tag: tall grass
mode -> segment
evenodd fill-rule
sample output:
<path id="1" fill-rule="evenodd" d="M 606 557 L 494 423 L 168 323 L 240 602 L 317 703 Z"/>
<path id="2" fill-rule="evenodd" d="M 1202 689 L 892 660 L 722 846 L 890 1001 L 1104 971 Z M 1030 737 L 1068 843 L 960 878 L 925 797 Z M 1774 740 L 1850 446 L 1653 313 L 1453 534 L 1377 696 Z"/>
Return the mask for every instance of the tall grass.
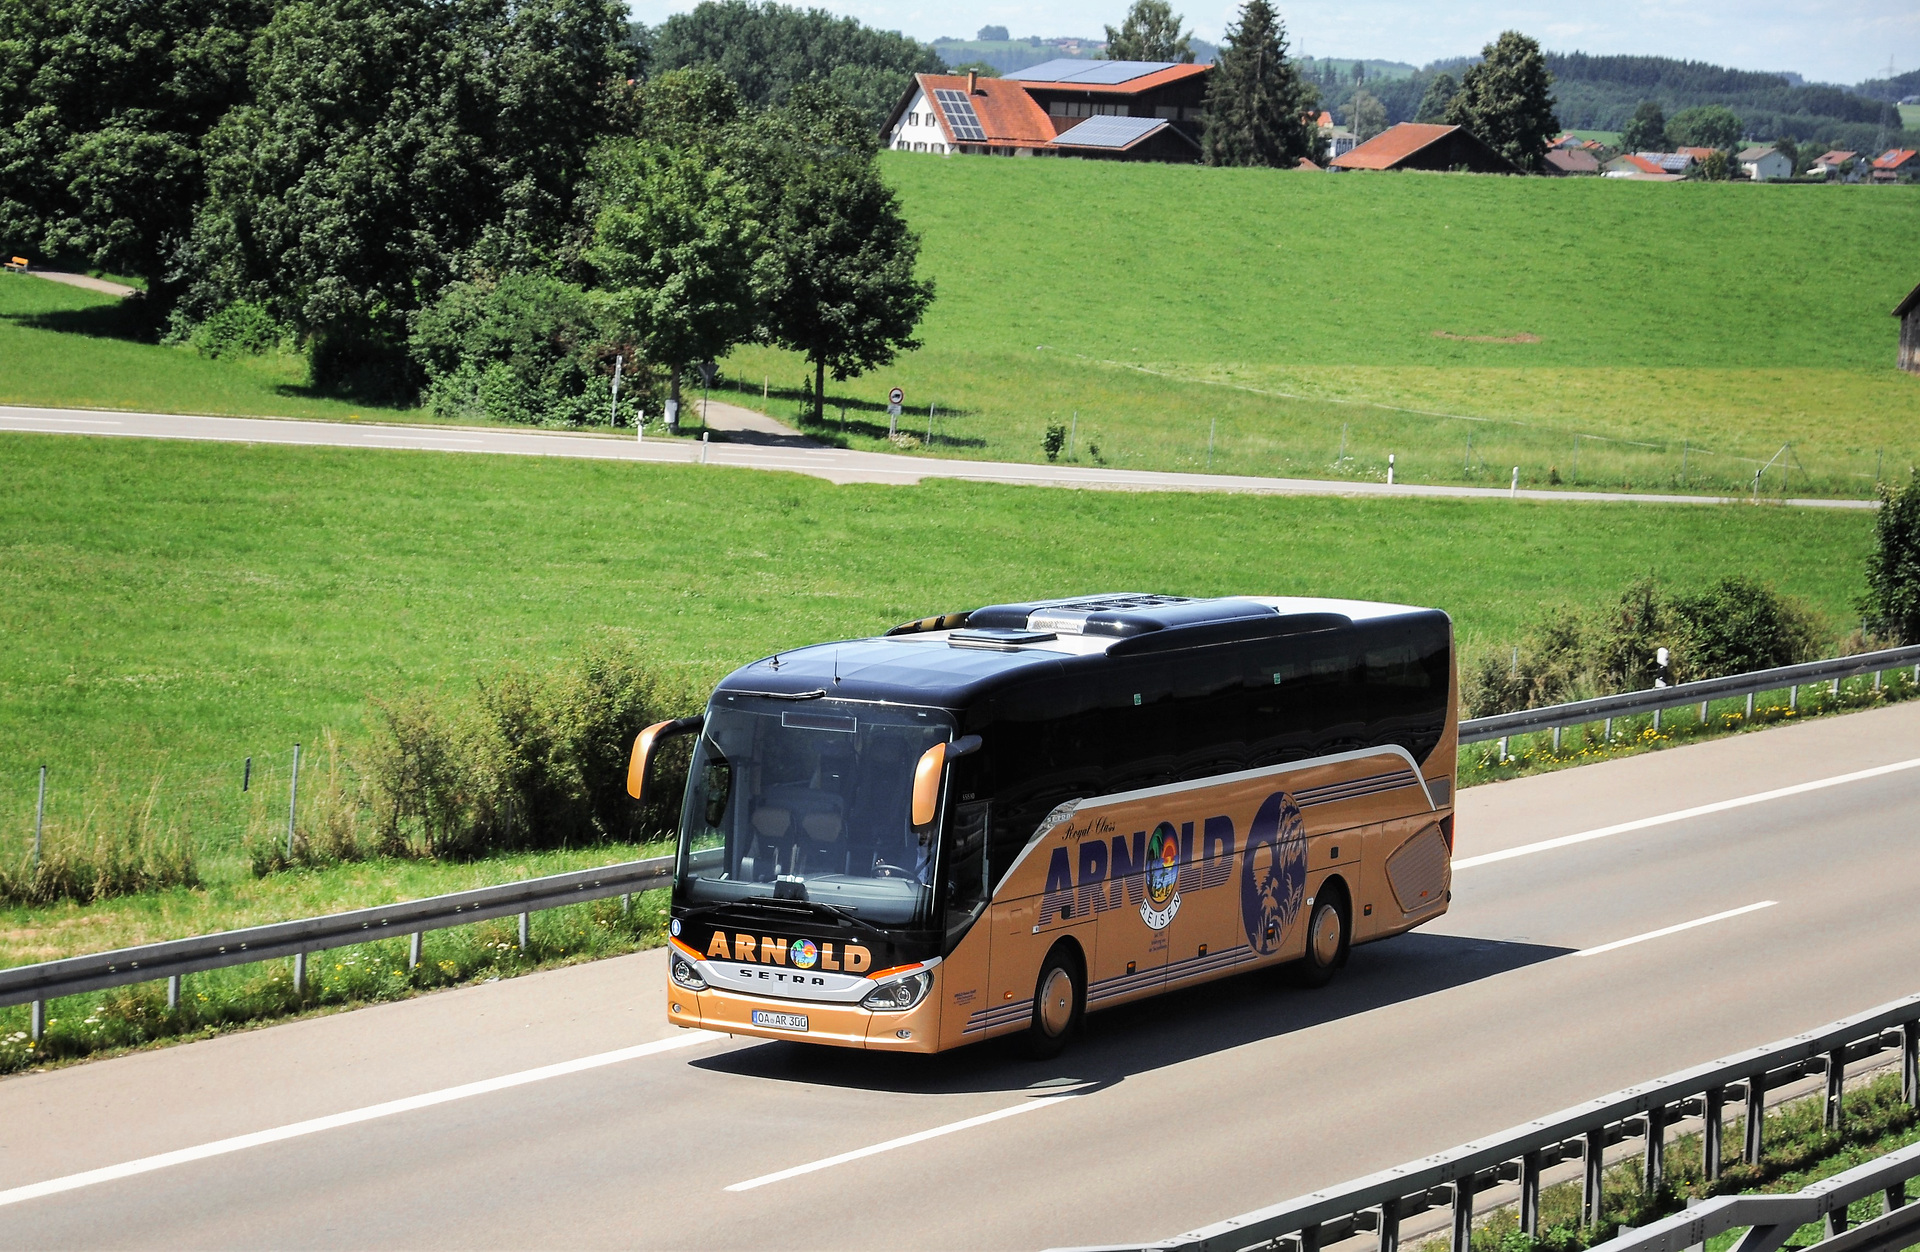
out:
<path id="1" fill-rule="evenodd" d="M 109 787 L 96 787 L 78 820 L 57 820 L 44 827 L 38 856 L 29 851 L 11 865 L 0 864 L 0 903 L 43 904 L 65 899 L 86 903 L 168 887 L 199 885 L 191 825 L 182 815 L 169 818 L 156 815 L 164 779 L 156 775 L 145 796 L 124 797 Z"/>

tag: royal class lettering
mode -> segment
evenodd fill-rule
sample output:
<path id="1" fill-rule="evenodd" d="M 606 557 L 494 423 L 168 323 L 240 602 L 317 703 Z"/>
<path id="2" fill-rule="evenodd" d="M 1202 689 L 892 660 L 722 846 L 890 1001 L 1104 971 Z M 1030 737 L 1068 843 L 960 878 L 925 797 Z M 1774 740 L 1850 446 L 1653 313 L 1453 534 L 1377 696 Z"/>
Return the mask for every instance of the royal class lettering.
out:
<path id="1" fill-rule="evenodd" d="M 860 944 L 837 945 L 831 942 L 816 943 L 806 939 L 794 940 L 715 930 L 705 953 L 710 958 L 765 965 L 784 966 L 790 964 L 804 970 L 817 969 L 828 972 L 863 973 L 872 966 L 871 951 Z"/>

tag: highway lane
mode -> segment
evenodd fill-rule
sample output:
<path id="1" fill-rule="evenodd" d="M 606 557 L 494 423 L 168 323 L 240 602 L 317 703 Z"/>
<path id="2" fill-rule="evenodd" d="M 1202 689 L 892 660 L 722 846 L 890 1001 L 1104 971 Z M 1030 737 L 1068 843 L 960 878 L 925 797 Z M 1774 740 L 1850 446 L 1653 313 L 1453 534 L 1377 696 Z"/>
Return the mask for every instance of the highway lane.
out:
<path id="1" fill-rule="evenodd" d="M 491 427 L 422 426 L 0 406 L 0 432 L 38 433 L 577 458 L 667 464 L 699 463 L 805 474 L 837 483 L 915 484 L 927 478 L 1104 490 L 1186 491 L 1329 496 L 1500 498 L 1563 501 L 1711 504 L 1742 503 L 1724 497 L 1440 486 L 1127 470 L 1074 465 L 990 462 L 837 449 L 742 443 L 701 444 L 660 438 L 644 441 L 604 434 Z M 1799 507 L 1873 509 L 1876 502 L 1859 500 L 1788 499 L 1782 503 Z"/>
<path id="2" fill-rule="evenodd" d="M 1914 824 L 1920 769 L 1909 770 L 1461 870 L 1452 913 L 1428 930 L 1361 950 L 1333 988 L 1309 994 L 1258 974 L 1093 1017 L 1088 1039 L 1057 1062 L 1037 1064 L 994 1044 L 936 1059 L 877 1058 L 776 1043 L 701 1038 L 680 1049 L 4 1207 L 0 1225 L 19 1246 L 639 1245 L 669 1247 L 1035 1247 L 1169 1234 L 1428 1152 L 1663 1072 L 1807 1028 L 1915 989 L 1920 936 Z M 660 956 L 644 955 L 0 1083 L 0 1189 L 672 1035 L 659 1021 Z M 1920 756 L 1920 705 L 1904 705 L 1473 790 L 1462 795 L 1461 858 Z M 730 1185 L 1037 1101 L 1045 1106 L 739 1192 Z M 1575 952 L 1766 901 L 1768 907 L 1587 957 Z"/>

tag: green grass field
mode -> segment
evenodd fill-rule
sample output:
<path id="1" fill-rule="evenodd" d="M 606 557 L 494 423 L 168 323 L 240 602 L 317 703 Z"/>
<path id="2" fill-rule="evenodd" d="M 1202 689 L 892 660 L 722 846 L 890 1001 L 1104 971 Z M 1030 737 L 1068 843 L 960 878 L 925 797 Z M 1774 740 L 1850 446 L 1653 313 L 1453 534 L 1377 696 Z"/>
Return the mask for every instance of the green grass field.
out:
<path id="1" fill-rule="evenodd" d="M 1832 257 L 1879 255 L 1920 228 L 1920 198 L 1902 188 L 1749 186 L 1423 175 L 1330 175 L 1070 161 L 999 161 L 886 153 L 886 170 L 925 241 L 925 267 L 940 286 L 918 354 L 828 394 L 847 397 L 849 442 L 878 445 L 887 387 L 905 388 L 912 432 L 924 437 L 927 404 L 951 415 L 934 422 L 941 453 L 1037 459 L 1045 425 L 1077 421 L 1076 453 L 1134 467 L 1202 468 L 1212 431 L 1214 468 L 1243 472 L 1381 477 L 1392 451 L 1402 480 L 1502 483 L 1519 464 L 1523 481 L 1665 488 L 1751 490 L 1755 471 L 1791 443 L 1760 489 L 1857 495 L 1920 458 L 1920 380 L 1893 368 L 1896 324 L 1888 313 L 1913 280 L 1894 266 L 1836 273 Z M 729 361 L 733 376 L 755 397 L 767 377 L 793 391 L 804 369 L 791 355 L 756 348 Z"/>

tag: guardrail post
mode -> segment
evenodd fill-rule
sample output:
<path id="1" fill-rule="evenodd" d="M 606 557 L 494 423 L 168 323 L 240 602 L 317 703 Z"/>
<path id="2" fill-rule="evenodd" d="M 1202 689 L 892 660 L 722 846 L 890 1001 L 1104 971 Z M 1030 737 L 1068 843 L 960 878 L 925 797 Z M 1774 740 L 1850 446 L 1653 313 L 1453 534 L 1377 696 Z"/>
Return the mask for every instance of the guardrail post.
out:
<path id="1" fill-rule="evenodd" d="M 1664 1146 L 1666 1111 L 1664 1104 L 1658 1104 L 1648 1110 L 1645 1116 L 1646 1128 L 1644 1154 L 1644 1175 L 1645 1191 L 1650 1195 L 1656 1192 L 1662 1184 L 1664 1176 Z"/>
<path id="2" fill-rule="evenodd" d="M 1474 1194 L 1474 1174 L 1470 1172 L 1454 1183 L 1451 1243 L 1452 1252 L 1470 1252 Z"/>
<path id="3" fill-rule="evenodd" d="M 1400 1199 L 1390 1198 L 1381 1203 L 1378 1231 L 1378 1252 L 1398 1252 L 1399 1244 L 1399 1221 Z"/>
<path id="4" fill-rule="evenodd" d="M 1581 1224 L 1591 1228 L 1600 1222 L 1603 1199 L 1603 1182 L 1605 1139 L 1605 1127 L 1587 1130 L 1584 1138 Z"/>
<path id="5" fill-rule="evenodd" d="M 1755 699 L 1755 693 L 1749 692 L 1746 697 L 1745 718 L 1750 721 L 1754 715 Z"/>
<path id="6" fill-rule="evenodd" d="M 1298 1252 L 1319 1252 L 1322 1243 L 1320 1226 L 1316 1224 L 1301 1229 L 1297 1235 L 1297 1244 Z"/>
<path id="7" fill-rule="evenodd" d="M 1829 1052 L 1827 1056 L 1824 1125 L 1826 1129 L 1837 1132 L 1842 1129 L 1844 1116 L 1843 1099 L 1846 1049 L 1844 1045 Z"/>
<path id="8" fill-rule="evenodd" d="M 1910 1021 L 1902 1025 L 1902 1083 L 1903 1095 L 1910 1106 L 1920 1107 L 1920 1021 Z"/>
<path id="9" fill-rule="evenodd" d="M 1875 694 L 1879 693 L 1882 688 L 1882 680 L 1883 676 L 1881 671 L 1875 671 L 1873 675 L 1873 680 L 1872 689 Z"/>
<path id="10" fill-rule="evenodd" d="M 178 1011 L 181 989 L 181 975 L 171 975 L 167 980 L 167 1007 L 170 1012 Z"/>
<path id="11" fill-rule="evenodd" d="M 1703 1176 L 1706 1181 L 1711 1182 L 1718 1180 L 1721 1174 L 1723 1149 L 1723 1123 L 1725 1092 L 1724 1088 L 1714 1087 L 1704 1094 L 1703 1157 Z"/>
<path id="12" fill-rule="evenodd" d="M 302 951 L 294 953 L 293 970 L 293 988 L 296 995 L 304 995 L 306 978 L 306 953 Z"/>
<path id="13" fill-rule="evenodd" d="M 1704 729 L 1708 721 L 1710 701 L 1704 700 L 1700 703 L 1699 712 L 1699 722 Z"/>
<path id="14" fill-rule="evenodd" d="M 1830 1239 L 1846 1232 L 1848 1225 L 1848 1205 L 1841 1203 L 1834 1209 L 1829 1210 L 1824 1219 L 1824 1237 Z"/>
<path id="15" fill-rule="evenodd" d="M 527 951 L 529 944 L 529 913 L 523 912 L 518 915 L 518 943 L 519 949 L 523 954 Z"/>
<path id="16" fill-rule="evenodd" d="M 1502 736 L 1499 741 L 1498 748 L 1498 762 L 1504 764 L 1508 759 L 1508 736 Z"/>
<path id="17" fill-rule="evenodd" d="M 1798 684 L 1789 687 L 1789 706 L 1790 710 L 1797 710 L 1798 706 Z"/>
<path id="18" fill-rule="evenodd" d="M 1561 750 L 1562 728 L 1558 726 L 1553 727 L 1552 744 L 1552 750 L 1555 756 L 1558 756 Z"/>
<path id="19" fill-rule="evenodd" d="M 1662 720 L 1662 710 L 1656 707 L 1653 711 L 1652 727 L 1654 732 L 1658 734 L 1661 728 Z"/>
<path id="20" fill-rule="evenodd" d="M 1521 1161 L 1521 1190 L 1520 1219 L 1521 1229 L 1529 1239 L 1537 1240 L 1539 1236 L 1541 1155 L 1537 1149 L 1524 1154 Z"/>
<path id="21" fill-rule="evenodd" d="M 1611 728 L 1613 719 L 1610 717 L 1604 719 L 1604 737 L 1606 742 L 1610 744 L 1612 740 L 1612 735 Z"/>
<path id="22" fill-rule="evenodd" d="M 30 1013 L 30 1037 L 32 1041 L 37 1043 L 43 1038 L 46 1027 L 46 1001 L 37 999 L 31 1002 Z"/>
<path id="23" fill-rule="evenodd" d="M 422 951 L 422 932 L 416 931 L 411 933 L 409 937 L 408 970 L 412 971 L 418 967 L 421 961 Z"/>
<path id="24" fill-rule="evenodd" d="M 1743 1147 L 1743 1162 L 1752 1165 L 1759 1164 L 1763 1153 L 1764 1102 L 1766 1090 L 1766 1076 L 1764 1072 L 1750 1077 L 1747 1084 L 1746 1105 L 1745 1141 Z"/>
<path id="25" fill-rule="evenodd" d="M 631 912 L 631 894 L 623 894 L 620 896 L 622 916 L 628 916 Z"/>
<path id="26" fill-rule="evenodd" d="M 1885 1208 L 1888 1213 L 1905 1206 L 1907 1201 L 1906 1194 L 1906 1182 L 1903 1180 L 1886 1188 L 1884 1195 Z"/>

